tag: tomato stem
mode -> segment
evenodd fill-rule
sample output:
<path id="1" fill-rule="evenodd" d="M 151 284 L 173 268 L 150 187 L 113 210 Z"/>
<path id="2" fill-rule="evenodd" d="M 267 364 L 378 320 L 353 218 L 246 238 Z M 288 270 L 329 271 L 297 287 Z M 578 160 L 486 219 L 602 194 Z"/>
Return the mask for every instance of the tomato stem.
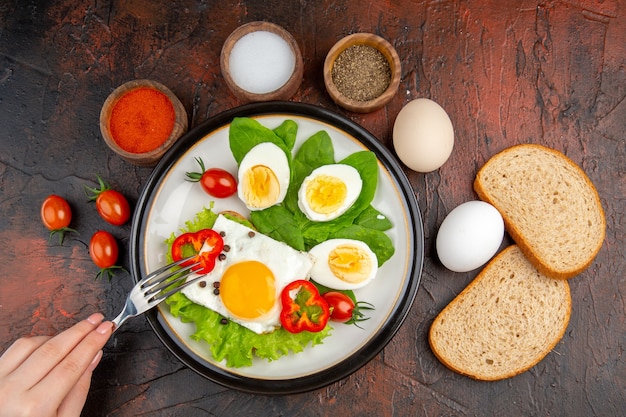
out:
<path id="1" fill-rule="evenodd" d="M 98 273 L 96 275 L 94 280 L 98 280 L 98 279 L 103 277 L 107 277 L 109 281 L 115 276 L 116 272 L 124 272 L 128 274 L 129 273 L 124 267 L 115 265 L 110 267 L 100 269 Z"/>
<path id="2" fill-rule="evenodd" d="M 52 240 L 53 236 L 58 235 L 59 237 L 59 244 L 62 245 L 66 233 L 74 233 L 78 234 L 78 232 L 74 229 L 68 227 L 64 227 L 64 228 L 57 229 L 50 231 L 48 242 Z"/>
<path id="3" fill-rule="evenodd" d="M 99 188 L 91 187 L 90 187 L 86 185 L 83 187 L 85 188 L 85 192 L 88 198 L 88 201 L 95 201 L 99 195 L 106 191 L 110 189 L 110 187 L 97 173 L 97 177 L 99 184 Z"/>
<path id="4" fill-rule="evenodd" d="M 199 182 L 201 179 L 205 171 L 206 171 L 205 166 L 203 161 L 201 157 L 196 157 L 194 158 L 200 166 L 200 172 L 186 172 L 185 177 L 186 175 L 186 180 L 192 182 Z"/>

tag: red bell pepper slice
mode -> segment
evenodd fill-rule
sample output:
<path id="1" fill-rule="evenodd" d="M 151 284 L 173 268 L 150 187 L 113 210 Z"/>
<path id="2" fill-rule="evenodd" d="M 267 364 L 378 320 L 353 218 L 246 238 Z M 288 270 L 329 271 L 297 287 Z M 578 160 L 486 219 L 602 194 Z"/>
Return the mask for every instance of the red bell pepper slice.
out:
<path id="1" fill-rule="evenodd" d="M 310 282 L 306 280 L 296 280 L 287 285 L 281 293 L 282 311 L 281 309 L 280 319 L 282 326 L 288 331 L 292 333 L 298 333 L 303 331 L 318 332 L 324 329 L 328 322 L 330 317 L 330 312 L 328 304 L 324 298 L 320 295 L 318 289 Z"/>
<path id="2" fill-rule="evenodd" d="M 206 274 L 213 270 L 217 258 L 224 248 L 224 243 L 220 234 L 212 229 L 203 229 L 197 232 L 184 233 L 176 238 L 172 245 L 171 254 L 174 261 L 178 261 L 194 255 L 194 258 L 180 265 L 184 267 L 188 266 L 196 262 L 200 262 L 200 265 L 192 268 L 193 271 L 200 274 Z M 209 249 L 199 253 L 206 241 Z"/>

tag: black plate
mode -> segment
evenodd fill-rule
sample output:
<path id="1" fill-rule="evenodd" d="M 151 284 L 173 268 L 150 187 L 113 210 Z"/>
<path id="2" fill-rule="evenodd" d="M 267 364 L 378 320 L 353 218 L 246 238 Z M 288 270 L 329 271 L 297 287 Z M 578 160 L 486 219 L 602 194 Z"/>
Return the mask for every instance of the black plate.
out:
<path id="1" fill-rule="evenodd" d="M 215 382 L 228 387 L 248 392 L 264 394 L 287 394 L 303 392 L 319 388 L 344 378 L 364 365 L 380 352 L 396 333 L 407 315 L 418 289 L 423 263 L 423 227 L 419 208 L 411 186 L 395 157 L 369 132 L 349 119 L 322 108 L 300 103 L 284 102 L 268 102 L 251 104 L 232 109 L 215 116 L 191 130 L 170 149 L 155 168 L 148 180 L 138 200 L 132 225 L 130 246 L 131 274 L 135 282 L 147 273 L 147 262 L 145 250 L 145 240 L 147 223 L 156 192 L 162 184 L 163 179 L 185 152 L 212 132 L 229 124 L 234 117 L 256 117 L 271 115 L 306 117 L 334 127 L 351 136 L 367 148 L 375 153 L 383 167 L 387 170 L 403 207 L 408 225 L 406 232 L 410 243 L 406 249 L 406 276 L 399 291 L 399 296 L 380 327 L 376 329 L 363 345 L 348 357 L 326 368 L 298 377 L 285 379 L 249 377 L 210 362 L 200 357 L 179 340 L 158 308 L 145 313 L 149 322 L 157 335 L 172 353 L 193 370 Z"/>

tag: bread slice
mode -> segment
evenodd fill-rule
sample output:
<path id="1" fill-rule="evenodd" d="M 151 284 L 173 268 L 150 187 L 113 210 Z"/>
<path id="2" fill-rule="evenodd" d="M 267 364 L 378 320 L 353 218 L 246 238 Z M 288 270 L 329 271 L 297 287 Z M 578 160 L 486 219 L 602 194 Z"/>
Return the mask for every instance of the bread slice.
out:
<path id="1" fill-rule="evenodd" d="M 606 221 L 597 191 L 587 176 L 574 162 L 558 151 L 537 144 L 525 144 L 511 147 L 493 156 L 478 172 L 474 182 L 474 188 L 480 198 L 496 207 L 503 217 L 507 231 L 532 263 L 542 272 L 551 278 L 568 279 L 578 274 L 589 266 L 601 248 L 605 235 Z"/>
<path id="2" fill-rule="evenodd" d="M 498 380 L 514 376 L 531 368 L 550 352 L 562 337 L 568 325 L 571 311 L 571 299 L 568 281 L 549 278 L 539 272 L 527 259 L 516 245 L 511 245 L 498 254 L 479 274 L 435 319 L 430 329 L 429 340 L 432 351 L 441 362 L 453 371 L 480 380 Z"/>

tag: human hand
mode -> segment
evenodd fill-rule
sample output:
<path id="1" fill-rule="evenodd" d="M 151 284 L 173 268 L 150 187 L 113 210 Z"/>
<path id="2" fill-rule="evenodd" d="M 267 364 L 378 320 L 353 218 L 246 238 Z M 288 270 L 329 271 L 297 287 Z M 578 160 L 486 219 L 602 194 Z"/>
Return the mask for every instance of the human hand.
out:
<path id="1" fill-rule="evenodd" d="M 113 324 L 109 321 L 103 322 L 103 314 L 97 313 L 53 337 L 41 336 L 21 338 L 14 342 L 0 357 L 0 408 L 3 416 L 79 416 L 86 400 L 90 385 L 92 373 L 102 357 L 102 348 L 112 334 Z"/>

